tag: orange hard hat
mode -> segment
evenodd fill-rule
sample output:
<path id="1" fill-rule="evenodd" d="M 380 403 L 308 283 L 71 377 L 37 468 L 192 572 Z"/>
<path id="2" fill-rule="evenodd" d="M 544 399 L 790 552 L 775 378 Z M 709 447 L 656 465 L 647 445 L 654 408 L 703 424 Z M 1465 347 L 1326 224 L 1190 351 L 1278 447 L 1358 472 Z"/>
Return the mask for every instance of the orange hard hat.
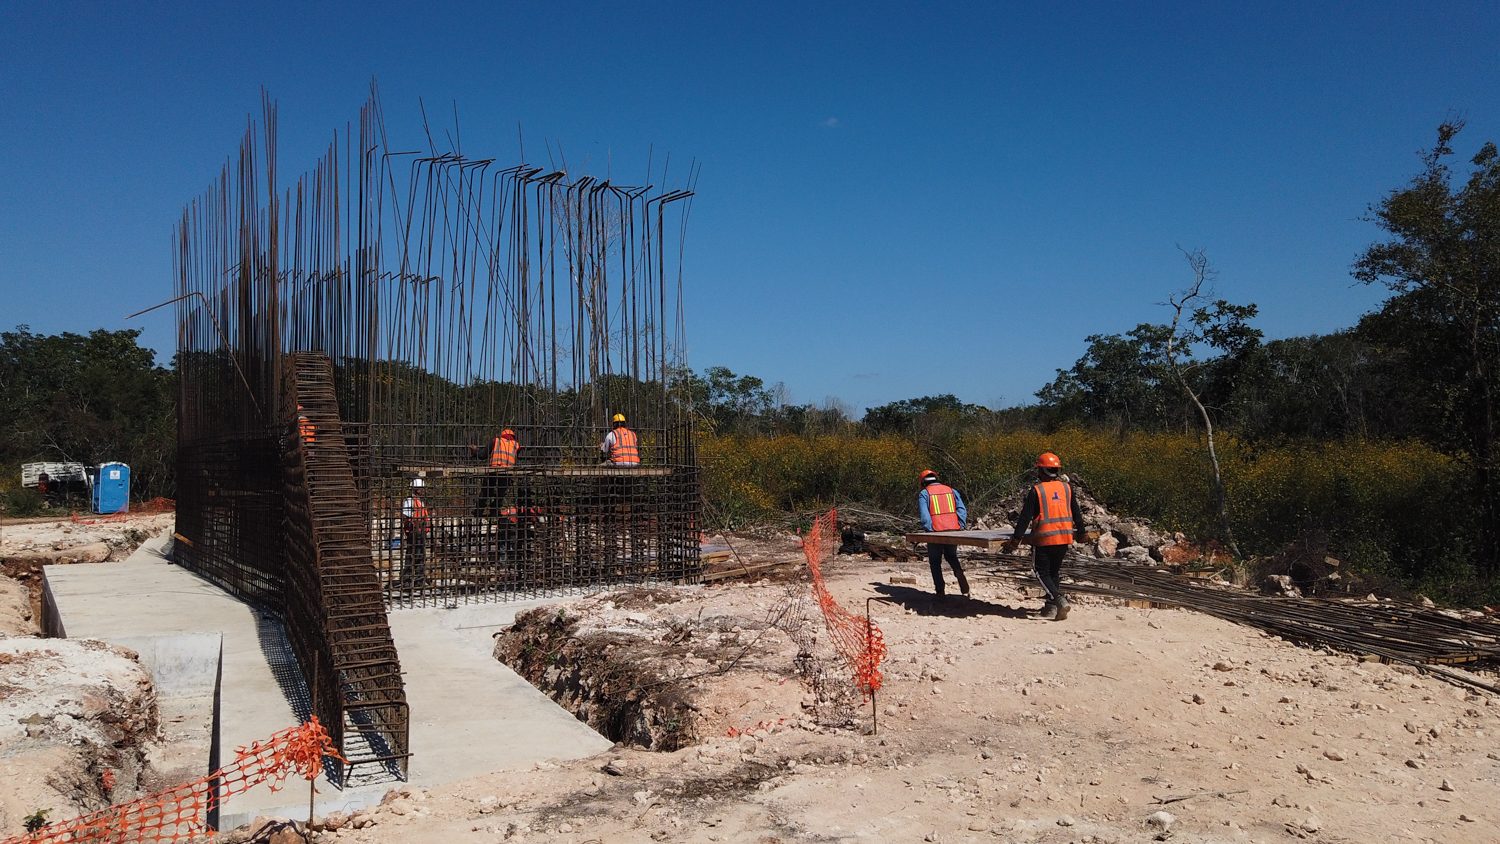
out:
<path id="1" fill-rule="evenodd" d="M 919 483 L 924 482 L 929 477 L 937 478 L 937 474 L 932 470 L 926 469 L 919 474 Z"/>
<path id="2" fill-rule="evenodd" d="M 506 429 L 501 432 L 500 437 L 510 439 L 515 439 L 515 433 L 510 429 Z"/>
<path id="3" fill-rule="evenodd" d="M 1041 454 L 1038 458 L 1036 466 L 1040 468 L 1061 468 L 1061 463 L 1059 458 L 1054 454 L 1050 452 L 1046 452 Z"/>

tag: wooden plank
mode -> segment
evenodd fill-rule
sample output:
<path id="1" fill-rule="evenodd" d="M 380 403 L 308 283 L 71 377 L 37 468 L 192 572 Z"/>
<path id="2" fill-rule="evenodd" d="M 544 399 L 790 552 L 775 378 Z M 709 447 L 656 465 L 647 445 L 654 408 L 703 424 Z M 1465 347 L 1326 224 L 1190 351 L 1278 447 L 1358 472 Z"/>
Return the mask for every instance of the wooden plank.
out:
<path id="1" fill-rule="evenodd" d="M 954 531 L 928 532 L 909 534 L 904 537 L 906 541 L 913 544 L 922 543 L 957 545 L 984 548 L 997 548 L 1012 536 L 1012 530 L 992 531 L 964 530 Z"/>
<path id="2" fill-rule="evenodd" d="M 672 473 L 671 467 L 572 466 L 530 466 L 508 467 L 431 465 L 401 465 L 397 470 L 404 475 L 412 477 L 423 475 L 432 478 L 466 475 L 488 475 L 558 477 L 668 476 Z"/>
<path id="3" fill-rule="evenodd" d="M 714 572 L 704 573 L 701 578 L 703 582 L 711 582 L 750 574 L 788 565 L 794 565 L 801 561 L 793 560 L 757 564 Z"/>

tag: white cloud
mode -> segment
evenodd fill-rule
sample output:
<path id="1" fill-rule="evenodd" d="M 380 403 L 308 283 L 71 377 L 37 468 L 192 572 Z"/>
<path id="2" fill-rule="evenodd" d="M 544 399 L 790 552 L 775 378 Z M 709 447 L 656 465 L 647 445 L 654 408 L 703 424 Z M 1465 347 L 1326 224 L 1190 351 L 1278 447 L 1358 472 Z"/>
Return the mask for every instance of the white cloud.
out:
<path id="1" fill-rule="evenodd" d="M 821 125 L 828 128 L 836 128 L 839 124 L 839 120 L 835 117 L 828 117 Z"/>

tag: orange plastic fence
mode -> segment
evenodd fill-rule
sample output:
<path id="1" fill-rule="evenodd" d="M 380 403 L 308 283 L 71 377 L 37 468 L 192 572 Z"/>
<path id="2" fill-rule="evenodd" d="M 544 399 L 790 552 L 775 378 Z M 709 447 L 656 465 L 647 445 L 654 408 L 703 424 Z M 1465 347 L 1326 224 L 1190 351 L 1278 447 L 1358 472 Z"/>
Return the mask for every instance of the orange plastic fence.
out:
<path id="1" fill-rule="evenodd" d="M 227 798 L 266 782 L 276 791 L 294 774 L 311 782 L 321 772 L 323 757 L 341 758 L 325 730 L 314 715 L 306 724 L 276 733 L 265 742 L 239 748 L 234 761 L 205 778 L 156 794 L 48 826 L 36 832 L 9 839 L 2 844 L 119 844 L 131 842 L 176 842 L 205 833 L 207 812 Z"/>
<path id="2" fill-rule="evenodd" d="M 157 497 L 145 502 L 132 505 L 130 510 L 100 516 L 90 519 L 83 519 L 76 510 L 71 513 L 71 522 L 85 524 L 93 524 L 101 522 L 125 522 L 133 515 L 141 515 L 175 511 L 175 500 L 162 497 Z"/>
<path id="3" fill-rule="evenodd" d="M 829 594 L 821 572 L 821 562 L 830 555 L 838 540 L 835 509 L 816 519 L 801 543 L 813 580 L 813 590 L 836 649 L 852 670 L 856 686 L 863 695 L 870 696 L 880 688 L 883 676 L 879 668 L 887 653 L 882 632 L 865 618 L 848 612 Z"/>

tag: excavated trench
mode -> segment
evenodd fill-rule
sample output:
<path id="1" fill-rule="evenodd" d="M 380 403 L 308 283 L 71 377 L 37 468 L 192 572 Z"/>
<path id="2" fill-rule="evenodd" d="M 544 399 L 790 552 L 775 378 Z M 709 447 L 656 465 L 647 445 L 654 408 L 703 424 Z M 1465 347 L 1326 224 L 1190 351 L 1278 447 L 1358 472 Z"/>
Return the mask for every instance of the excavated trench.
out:
<path id="1" fill-rule="evenodd" d="M 686 625 L 668 629 L 661 638 L 607 631 L 580 631 L 581 618 L 564 608 L 545 607 L 519 614 L 511 627 L 496 637 L 495 656 L 598 733 L 613 741 L 656 751 L 671 751 L 693 744 L 697 739 L 695 727 L 697 711 L 685 682 L 668 667 L 681 665 L 693 633 Z"/>
<path id="2" fill-rule="evenodd" d="M 494 656 L 600 734 L 616 742 L 653 751 L 673 751 L 699 742 L 704 737 L 753 726 L 767 698 L 778 697 L 794 711 L 800 696 L 803 708 L 797 719 L 810 727 L 846 724 L 852 690 L 828 643 L 817 643 L 819 624 L 800 585 L 757 601 L 677 587 L 631 589 L 561 607 L 545 607 L 518 614 L 513 625 L 497 636 Z M 761 690 L 768 676 L 776 678 L 775 693 Z"/>

